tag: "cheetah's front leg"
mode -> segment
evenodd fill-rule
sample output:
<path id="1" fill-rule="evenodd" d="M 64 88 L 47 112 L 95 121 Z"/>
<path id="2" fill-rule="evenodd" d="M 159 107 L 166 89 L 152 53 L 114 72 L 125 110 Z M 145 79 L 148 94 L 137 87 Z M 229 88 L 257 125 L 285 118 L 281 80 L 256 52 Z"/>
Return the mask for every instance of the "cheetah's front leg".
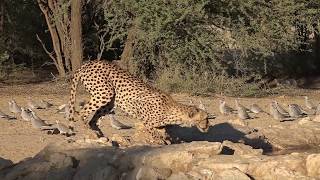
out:
<path id="1" fill-rule="evenodd" d="M 171 144 L 171 139 L 169 135 L 166 132 L 165 128 L 160 129 L 152 124 L 154 123 L 150 123 L 146 122 L 148 123 L 144 123 L 144 125 L 149 134 L 151 135 L 152 139 L 152 143 L 162 145 L 167 145 Z"/>

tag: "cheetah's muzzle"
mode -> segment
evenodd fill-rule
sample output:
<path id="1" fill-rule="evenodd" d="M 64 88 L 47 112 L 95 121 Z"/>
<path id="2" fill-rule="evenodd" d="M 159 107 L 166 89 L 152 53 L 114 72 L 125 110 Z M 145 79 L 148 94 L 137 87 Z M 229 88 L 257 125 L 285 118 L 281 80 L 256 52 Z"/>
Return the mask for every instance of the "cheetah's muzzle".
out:
<path id="1" fill-rule="evenodd" d="M 198 131 L 204 132 L 202 133 L 208 132 L 209 129 L 208 120 L 204 120 L 200 122 L 195 126 L 200 130 Z"/>

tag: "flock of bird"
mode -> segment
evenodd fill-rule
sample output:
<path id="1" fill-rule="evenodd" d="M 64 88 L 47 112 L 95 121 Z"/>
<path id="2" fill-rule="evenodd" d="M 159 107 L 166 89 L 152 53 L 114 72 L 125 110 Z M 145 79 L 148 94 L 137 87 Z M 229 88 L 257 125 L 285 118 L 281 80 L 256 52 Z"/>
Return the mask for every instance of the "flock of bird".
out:
<path id="1" fill-rule="evenodd" d="M 300 106 L 297 104 L 289 104 L 288 106 L 288 110 L 286 110 L 275 100 L 272 101 L 269 106 L 270 110 L 270 113 L 269 113 L 265 111 L 257 104 L 251 104 L 248 108 L 241 104 L 238 99 L 235 100 L 235 104 L 236 108 L 235 109 L 227 105 L 225 100 L 221 99 L 219 101 L 219 110 L 222 115 L 237 114 L 238 117 L 243 120 L 248 119 L 252 119 L 254 118 L 248 114 L 251 113 L 255 113 L 253 114 L 263 113 L 268 115 L 272 117 L 273 119 L 281 121 L 293 120 L 299 118 L 311 115 L 316 115 L 320 114 L 320 103 L 316 106 L 306 95 L 305 98 L 305 106 L 308 110 L 305 110 Z M 207 110 L 201 101 L 198 107 L 203 110 Z M 189 104 L 193 104 L 192 100 Z"/>
<path id="2" fill-rule="evenodd" d="M 0 118 L 9 120 L 13 120 L 18 119 L 21 117 L 21 120 L 31 122 L 32 127 L 41 130 L 48 130 L 54 132 L 52 131 L 58 130 L 59 134 L 70 135 L 73 133 L 71 129 L 67 126 L 65 124 L 61 123 L 57 120 L 56 119 L 56 124 L 49 124 L 47 123 L 43 120 L 35 113 L 34 109 L 48 109 L 50 108 L 54 105 L 44 100 L 41 100 L 39 104 L 34 102 L 29 96 L 27 104 L 28 108 L 22 107 L 19 106 L 13 99 L 8 102 L 8 107 L 10 112 L 14 114 L 14 116 L 8 115 L 0 111 Z"/>
<path id="3" fill-rule="evenodd" d="M 272 101 L 269 106 L 271 111 L 269 113 L 265 111 L 257 104 L 251 104 L 248 108 L 241 104 L 237 98 L 235 101 L 235 109 L 227 105 L 226 101 L 222 99 L 219 100 L 219 110 L 222 115 L 237 114 L 238 118 L 243 120 L 255 118 L 248 113 L 255 113 L 253 114 L 263 113 L 268 115 L 272 117 L 273 119 L 281 121 L 292 120 L 303 117 L 311 115 L 316 115 L 320 114 L 320 104 L 316 105 L 305 95 L 305 106 L 308 110 L 305 110 L 297 104 L 288 104 L 288 111 L 280 105 L 276 100 Z M 19 119 L 26 121 L 31 122 L 32 127 L 41 130 L 47 130 L 53 132 L 57 130 L 60 134 L 66 135 L 70 135 L 75 134 L 70 127 L 56 120 L 56 124 L 49 124 L 43 120 L 35 113 L 34 109 L 47 109 L 52 108 L 53 104 L 43 100 L 40 100 L 40 103 L 35 103 L 29 96 L 27 103 L 27 107 L 20 107 L 13 99 L 8 102 L 9 106 L 9 111 L 15 115 L 11 116 L 4 113 L 0 110 L 0 119 L 14 120 Z M 129 129 L 133 127 L 122 124 L 117 120 L 113 113 L 109 114 L 110 122 L 111 127 L 118 130 L 123 129 Z M 69 112 L 69 106 L 65 104 L 58 107 L 57 113 L 63 113 L 66 117 Z M 200 100 L 199 109 L 206 110 L 206 108 Z M 79 104 L 81 109 L 85 104 L 82 100 Z M 190 99 L 190 105 L 194 105 L 192 101 Z M 101 119 L 97 122 L 101 124 Z"/>
<path id="4" fill-rule="evenodd" d="M 28 96 L 27 102 L 27 106 L 29 107 L 22 107 L 17 104 L 15 100 L 11 99 L 8 103 L 8 108 L 11 113 L 13 113 L 13 116 L 4 113 L 4 112 L 0 111 L 0 119 L 13 120 L 21 119 L 22 120 L 30 122 L 33 128 L 41 130 L 45 130 L 50 131 L 52 132 L 57 131 L 61 134 L 68 136 L 74 134 L 72 128 L 64 124 L 57 120 L 56 119 L 56 124 L 50 124 L 45 121 L 38 116 L 35 112 L 34 110 L 36 109 L 40 110 L 41 109 L 48 109 L 53 107 L 54 105 L 53 104 L 46 101 L 42 100 L 38 103 L 34 101 L 29 97 Z M 118 130 L 123 129 L 128 129 L 132 127 L 130 126 L 124 125 L 124 124 L 118 121 L 114 115 L 115 114 L 111 114 L 109 115 L 110 119 L 110 126 Z M 69 112 L 69 107 L 67 104 L 63 104 L 57 108 L 57 113 L 63 113 L 65 118 Z M 80 108 L 84 108 L 83 107 L 85 103 L 86 102 L 82 101 L 79 103 Z M 101 122 L 101 118 L 100 121 L 98 122 Z"/>

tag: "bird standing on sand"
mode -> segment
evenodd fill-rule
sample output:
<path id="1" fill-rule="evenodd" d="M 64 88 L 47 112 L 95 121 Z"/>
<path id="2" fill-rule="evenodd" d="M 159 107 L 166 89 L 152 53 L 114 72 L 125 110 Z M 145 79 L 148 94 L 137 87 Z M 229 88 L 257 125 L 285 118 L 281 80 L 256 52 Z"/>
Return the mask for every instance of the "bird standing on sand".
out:
<path id="1" fill-rule="evenodd" d="M 204 111 L 206 111 L 206 109 L 204 105 L 200 99 L 200 103 L 198 107 L 198 108 Z"/>
<path id="2" fill-rule="evenodd" d="M 60 106 L 59 105 L 57 113 L 61 113 L 64 114 L 64 117 L 68 117 L 68 116 L 70 112 L 69 110 L 70 108 L 68 104 L 64 104 Z"/>
<path id="3" fill-rule="evenodd" d="M 0 118 L 10 120 L 17 119 L 15 118 L 16 117 L 10 116 L 6 114 L 1 111 L 0 112 Z"/>
<path id="4" fill-rule="evenodd" d="M 256 104 L 252 104 L 249 109 L 250 109 L 250 111 L 256 114 L 261 113 L 259 112 L 263 112 L 263 110 Z"/>
<path id="5" fill-rule="evenodd" d="M 270 114 L 275 120 L 279 120 L 281 122 L 287 120 L 293 120 L 290 116 L 289 118 L 289 114 L 287 115 L 285 115 L 279 112 L 278 108 L 277 108 L 275 103 L 273 102 L 271 102 L 270 105 Z"/>
<path id="6" fill-rule="evenodd" d="M 274 100 L 273 102 L 274 106 L 278 111 L 280 113 L 284 115 L 284 116 L 288 116 L 289 114 L 278 102 Z"/>
<path id="7" fill-rule="evenodd" d="M 307 115 L 304 113 L 303 112 L 299 106 L 300 105 L 294 104 L 290 104 L 288 105 L 289 113 L 290 117 L 294 118 L 298 118 L 302 116 L 303 115 Z"/>
<path id="8" fill-rule="evenodd" d="M 52 126 L 58 129 L 60 134 L 66 135 L 67 136 L 73 134 L 73 131 L 66 125 L 62 123 L 59 122 L 61 121 L 56 120 L 56 124 Z"/>
<path id="9" fill-rule="evenodd" d="M 42 108 L 47 109 L 53 106 L 53 104 L 48 102 L 44 100 L 40 100 L 40 105 Z"/>
<path id="10" fill-rule="evenodd" d="M 319 103 L 316 108 L 315 113 L 315 115 L 319 115 L 320 113 L 320 103 Z"/>
<path id="11" fill-rule="evenodd" d="M 230 114 L 234 112 L 235 112 L 235 110 L 227 105 L 225 100 L 220 99 L 219 102 L 219 110 L 221 114 L 226 115 Z"/>
<path id="12" fill-rule="evenodd" d="M 27 105 L 30 107 L 28 108 L 35 109 L 42 109 L 42 107 L 31 99 L 30 95 L 28 98 Z"/>
<path id="13" fill-rule="evenodd" d="M 26 109 L 23 107 L 21 107 L 21 118 L 26 121 L 30 121 L 32 117 L 32 116 L 31 112 L 27 109 Z"/>
<path id="14" fill-rule="evenodd" d="M 35 129 L 46 130 L 50 130 L 54 129 L 54 128 L 46 123 L 42 120 L 41 119 L 37 119 L 33 116 L 32 115 L 30 120 L 33 128 L 34 127 Z"/>
<path id="15" fill-rule="evenodd" d="M 256 114 L 260 113 L 264 113 L 270 115 L 270 114 L 264 111 L 260 106 L 256 104 L 252 104 L 249 109 L 250 109 L 250 111 Z"/>
<path id="16" fill-rule="evenodd" d="M 249 115 L 247 111 L 243 108 L 241 108 L 241 107 L 237 109 L 237 113 L 239 118 L 243 120 L 248 119 L 252 119 Z"/>
<path id="17" fill-rule="evenodd" d="M 280 120 L 280 121 L 286 118 L 286 116 L 278 111 L 278 110 L 274 102 L 273 102 L 271 103 L 270 104 L 270 115 L 276 120 Z"/>
<path id="18" fill-rule="evenodd" d="M 249 110 L 242 105 L 236 100 L 236 105 L 238 117 L 243 120 L 248 119 L 252 119 L 249 115 L 247 111 Z"/>
<path id="19" fill-rule="evenodd" d="M 17 105 L 18 104 L 14 101 L 16 100 L 12 100 L 8 102 L 9 104 L 9 108 L 10 112 L 14 113 L 15 114 L 21 113 L 21 107 Z"/>
<path id="20" fill-rule="evenodd" d="M 310 102 L 312 101 L 308 98 L 308 96 L 303 97 L 305 98 L 305 104 L 307 108 L 313 110 L 313 109 L 317 109 L 317 107 L 312 103 L 314 102 Z"/>
<path id="21" fill-rule="evenodd" d="M 117 120 L 114 114 L 109 114 L 110 120 L 110 125 L 114 128 L 118 130 L 123 129 L 129 129 L 133 127 L 125 125 Z"/>
<path id="22" fill-rule="evenodd" d="M 238 99 L 235 99 L 235 103 L 237 110 L 238 108 L 239 107 L 244 110 L 246 111 L 250 111 L 250 110 L 240 103 Z"/>

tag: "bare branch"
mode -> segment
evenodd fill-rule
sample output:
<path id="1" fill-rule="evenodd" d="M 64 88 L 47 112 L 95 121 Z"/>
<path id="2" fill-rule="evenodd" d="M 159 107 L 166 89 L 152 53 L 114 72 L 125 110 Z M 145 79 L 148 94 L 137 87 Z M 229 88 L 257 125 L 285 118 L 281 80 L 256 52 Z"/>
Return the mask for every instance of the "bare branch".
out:
<path id="1" fill-rule="evenodd" d="M 105 43 L 104 39 L 107 34 L 106 30 L 101 36 L 99 36 L 100 43 L 99 47 L 100 51 L 97 56 L 97 60 L 100 60 L 105 49 L 106 44 Z"/>
<path id="2" fill-rule="evenodd" d="M 53 55 L 53 52 L 50 53 L 47 48 L 46 48 L 44 43 L 42 41 L 38 35 L 37 33 L 36 35 L 37 39 L 41 44 L 44 50 L 54 62 L 56 65 L 56 59 Z"/>

